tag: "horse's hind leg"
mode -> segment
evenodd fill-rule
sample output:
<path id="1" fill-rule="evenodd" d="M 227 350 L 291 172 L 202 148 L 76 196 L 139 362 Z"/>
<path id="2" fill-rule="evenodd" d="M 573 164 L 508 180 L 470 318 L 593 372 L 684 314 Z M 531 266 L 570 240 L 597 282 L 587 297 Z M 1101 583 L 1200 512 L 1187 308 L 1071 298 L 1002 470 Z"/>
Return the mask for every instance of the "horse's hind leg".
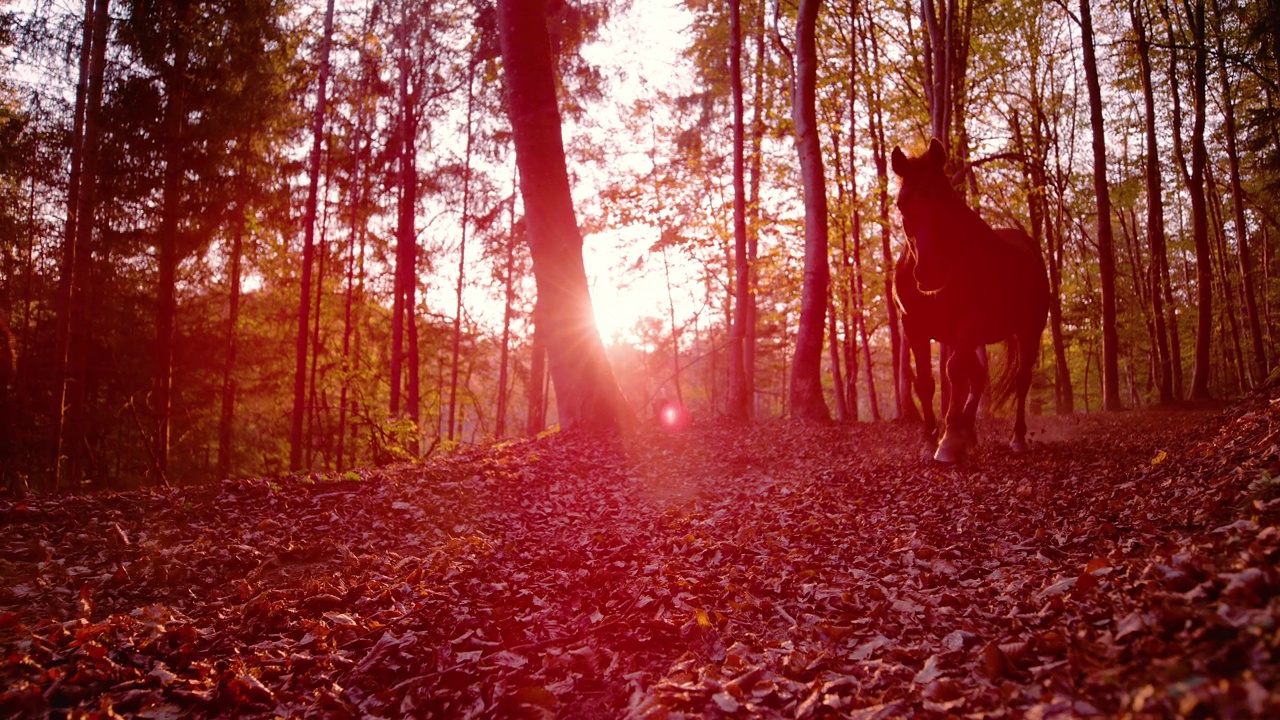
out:
<path id="1" fill-rule="evenodd" d="M 965 400 L 964 411 L 964 426 L 966 430 L 966 448 L 971 451 L 977 448 L 978 442 L 976 431 L 976 416 L 981 399 L 989 382 L 988 357 L 985 346 L 980 346 L 974 350 L 974 364 L 970 387 Z"/>
<path id="2" fill-rule="evenodd" d="M 1011 450 L 1017 454 L 1028 450 L 1026 435 L 1025 405 L 1031 383 L 1035 360 L 1039 347 L 1039 332 L 1029 338 L 1020 335 L 1017 343 L 1018 363 L 1015 377 L 1016 411 L 1013 435 L 1010 445 Z"/>

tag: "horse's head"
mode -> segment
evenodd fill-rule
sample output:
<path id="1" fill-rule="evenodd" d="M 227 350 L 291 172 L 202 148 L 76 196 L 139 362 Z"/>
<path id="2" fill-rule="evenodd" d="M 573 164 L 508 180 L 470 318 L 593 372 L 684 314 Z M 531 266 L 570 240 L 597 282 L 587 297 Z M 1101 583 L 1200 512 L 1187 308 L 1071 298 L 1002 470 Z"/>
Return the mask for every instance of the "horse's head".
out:
<path id="1" fill-rule="evenodd" d="M 956 193 L 943 169 L 947 158 L 945 148 L 937 138 L 933 138 L 927 151 L 920 157 L 908 157 L 896 146 L 891 155 L 892 169 L 902 180 L 896 203 L 902 217 L 904 231 L 914 243 L 916 262 L 914 274 L 920 290 L 926 292 L 938 291 L 946 284 L 947 270 L 951 262 L 953 222 L 949 210 Z"/>

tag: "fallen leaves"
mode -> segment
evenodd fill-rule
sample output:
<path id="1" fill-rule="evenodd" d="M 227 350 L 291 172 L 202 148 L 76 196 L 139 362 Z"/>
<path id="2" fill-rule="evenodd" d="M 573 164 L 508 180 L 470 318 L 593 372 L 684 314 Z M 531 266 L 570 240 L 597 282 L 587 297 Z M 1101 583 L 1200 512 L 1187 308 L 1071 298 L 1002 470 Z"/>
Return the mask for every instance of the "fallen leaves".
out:
<path id="1" fill-rule="evenodd" d="M 912 429 L 896 425 L 692 427 L 674 435 L 653 429 L 622 442 L 556 435 L 458 452 L 426 465 L 404 465 L 327 478 L 248 479 L 197 488 L 96 496 L 0 496 L 0 714 L 19 716 L 86 714 L 163 718 L 202 716 L 679 718 L 684 717 L 901 717 L 1265 716 L 1279 713 L 1280 521 L 1280 404 L 1258 395 L 1221 417 L 1164 411 L 1039 420 L 1041 439 L 1032 453 L 1014 457 L 993 446 L 959 469 L 919 463 Z"/>

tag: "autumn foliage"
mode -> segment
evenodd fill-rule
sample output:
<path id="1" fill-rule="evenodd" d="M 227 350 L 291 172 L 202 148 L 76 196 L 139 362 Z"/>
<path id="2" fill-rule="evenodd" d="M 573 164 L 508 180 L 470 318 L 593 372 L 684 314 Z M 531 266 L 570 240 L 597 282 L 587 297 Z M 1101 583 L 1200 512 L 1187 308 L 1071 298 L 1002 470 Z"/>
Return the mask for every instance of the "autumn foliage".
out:
<path id="1" fill-rule="evenodd" d="M 860 717 L 1275 717 L 1280 708 L 1277 620 L 1280 607 L 1280 393 L 1273 389 L 1217 415 L 1204 410 L 1159 410 L 1032 422 L 1032 452 L 1013 457 L 992 441 L 962 468 L 920 463 L 914 428 L 903 425 L 822 427 L 782 424 L 644 430 L 623 442 L 562 434 L 449 454 L 430 461 L 335 477 L 275 477 L 124 494 L 0 496 L 0 713 L 6 716 L 163 717 Z M 1001 421 L 986 421 L 985 438 L 1004 436 Z"/>

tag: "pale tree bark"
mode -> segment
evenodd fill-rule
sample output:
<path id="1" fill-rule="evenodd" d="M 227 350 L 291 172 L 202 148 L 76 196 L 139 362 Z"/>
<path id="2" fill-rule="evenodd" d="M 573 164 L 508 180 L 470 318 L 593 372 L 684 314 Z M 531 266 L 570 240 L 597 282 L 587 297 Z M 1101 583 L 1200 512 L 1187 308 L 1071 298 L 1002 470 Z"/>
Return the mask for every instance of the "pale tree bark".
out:
<path id="1" fill-rule="evenodd" d="M 544 3 L 539 0 L 499 0 L 498 23 L 506 81 L 507 107 L 512 127 L 538 295 L 540 329 L 545 333 L 547 358 L 556 393 L 559 420 L 562 430 L 615 431 L 629 428 L 636 422 L 611 371 L 594 319 L 583 260 L 582 245 L 571 196 L 555 90 L 555 80 Z"/>
<path id="2" fill-rule="evenodd" d="M 1111 218 L 1111 202 L 1107 177 L 1105 132 L 1090 5 L 1093 0 L 1080 0 L 1080 17 L 1083 51 L 1083 63 L 1088 90 L 1093 156 L 1093 182 L 1097 213 L 1096 240 L 1099 262 L 1099 274 L 1102 305 L 1103 347 L 1103 409 L 1109 411 L 1121 409 L 1119 375 L 1114 246 Z"/>
<path id="3" fill-rule="evenodd" d="M 327 111 L 327 86 L 330 68 L 330 53 L 334 13 L 334 0 L 327 0 L 323 35 L 321 39 L 319 70 L 316 103 L 312 119 L 312 141 L 308 167 L 308 189 L 303 222 L 304 238 L 299 299 L 299 318 L 295 343 L 295 365 L 290 440 L 290 470 L 302 469 L 304 446 L 305 395 L 308 363 L 312 278 L 315 250 L 315 226 L 317 213 L 320 167 L 325 120 Z"/>
<path id="4" fill-rule="evenodd" d="M 824 397 L 821 374 L 824 322 L 830 278 L 828 262 L 828 228 L 825 178 L 815 111 L 817 58 L 815 29 L 821 0 L 801 0 L 796 28 L 796 64 L 793 91 L 793 118 L 796 127 L 797 149 L 804 192 L 805 214 L 805 239 L 804 270 L 800 316 L 793 359 L 789 400 L 793 416 L 807 420 L 830 421 L 830 413 Z"/>
<path id="5" fill-rule="evenodd" d="M 739 0 L 729 0 L 730 26 L 730 75 L 733 110 L 733 185 L 734 238 L 733 251 L 735 297 L 730 342 L 730 359 L 727 416 L 734 420 L 745 421 L 749 416 L 745 359 L 746 327 L 751 294 L 750 271 L 747 254 L 746 204 L 744 174 L 744 105 L 741 60 L 742 37 Z"/>

